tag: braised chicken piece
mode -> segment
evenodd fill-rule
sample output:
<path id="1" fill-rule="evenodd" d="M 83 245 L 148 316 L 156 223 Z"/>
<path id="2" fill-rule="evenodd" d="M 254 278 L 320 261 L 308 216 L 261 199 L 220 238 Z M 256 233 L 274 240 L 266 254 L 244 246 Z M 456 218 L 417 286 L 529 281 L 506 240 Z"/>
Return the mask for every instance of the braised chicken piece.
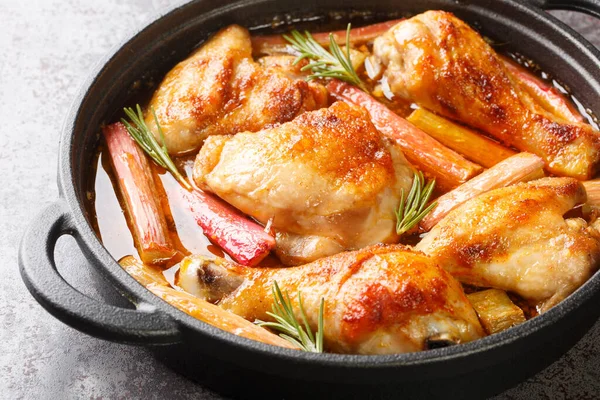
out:
<path id="1" fill-rule="evenodd" d="M 348 249 L 357 249 L 375 243 L 390 243 L 396 241 L 394 210 L 398 207 L 402 189 L 408 194 L 414 174 L 399 148 L 380 134 L 371 123 L 364 109 L 338 102 L 328 108 L 305 113 L 290 122 L 254 133 L 239 133 L 234 136 L 213 136 L 207 139 L 196 159 L 193 174 L 196 185 L 214 193 L 243 212 L 264 224 L 269 224 L 277 233 L 277 253 L 285 264 L 296 264 L 307 262 Z"/>
<path id="2" fill-rule="evenodd" d="M 202 298 L 216 300 L 221 307 L 251 321 L 272 319 L 265 313 L 270 312 L 274 299 L 271 290 L 275 280 L 283 293 L 288 292 L 297 320 L 302 321 L 297 295 L 300 291 L 307 319 L 313 331 L 317 331 L 320 302 L 324 298 L 324 343 L 326 350 L 341 353 L 370 354 L 387 354 L 420 351 L 424 349 L 471 341 L 483 337 L 484 333 L 475 312 L 466 297 L 460 284 L 427 256 L 400 245 L 376 245 L 357 251 L 343 253 L 301 266 L 289 268 L 243 268 L 221 259 L 212 260 L 199 256 L 188 257 L 181 262 L 179 286 Z"/>
<path id="3" fill-rule="evenodd" d="M 589 180 L 597 170 L 600 159 L 600 136 L 587 124 L 570 122 L 547 112 L 534 101 L 514 80 L 499 57 L 477 32 L 450 13 L 441 11 L 429 11 L 399 23 L 374 41 L 372 62 L 380 68 L 393 94 L 412 101 L 435 112 L 485 131 L 506 144 L 538 155 L 543 158 L 549 171 L 555 174 Z"/>
<path id="4" fill-rule="evenodd" d="M 252 60 L 250 35 L 246 29 L 235 24 L 220 31 L 187 59 L 181 62 L 167 74 L 150 101 L 149 110 L 154 109 L 163 132 L 169 154 L 180 154 L 197 150 L 208 136 L 230 134 L 245 131 L 254 132 L 269 126 L 291 120 L 303 111 L 317 109 L 327 105 L 327 90 L 317 83 L 308 84 L 304 80 L 291 77 L 275 68 L 266 68 Z M 152 112 L 147 112 L 145 121 L 156 137 L 160 138 Z"/>
<path id="5" fill-rule="evenodd" d="M 544 178 L 539 180 L 494 190 L 470 200 L 451 212 L 434 227 L 415 248 L 435 258 L 438 263 L 462 282 L 483 287 L 491 287 L 513 292 L 537 304 L 540 311 L 545 311 L 559 302 L 583 284 L 597 268 L 600 257 L 600 235 L 594 222 L 590 227 L 583 218 L 564 218 L 565 213 L 586 201 L 586 193 L 581 183 L 572 178 Z"/>

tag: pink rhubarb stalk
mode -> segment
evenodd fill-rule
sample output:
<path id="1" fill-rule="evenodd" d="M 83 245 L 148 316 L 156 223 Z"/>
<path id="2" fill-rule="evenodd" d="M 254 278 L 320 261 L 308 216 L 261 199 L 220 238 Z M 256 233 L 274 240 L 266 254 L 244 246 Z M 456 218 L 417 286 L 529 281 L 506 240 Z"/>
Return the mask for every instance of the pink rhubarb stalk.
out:
<path id="1" fill-rule="evenodd" d="M 212 241 L 218 245 L 238 263 L 245 266 L 254 266 L 264 259 L 275 246 L 275 240 L 273 236 L 266 232 L 262 226 L 250 220 L 235 208 L 221 200 L 198 189 L 189 192 L 182 188 L 185 197 L 198 225 L 203 229 L 205 235 Z"/>
<path id="2" fill-rule="evenodd" d="M 160 199 L 156 196 L 157 191 L 151 167 L 144 153 L 130 136 L 125 126 L 119 122 L 102 128 L 108 151 L 111 158 L 119 190 L 126 209 L 126 212 L 139 254 L 143 262 L 153 264 L 168 260 L 175 254 L 176 250 L 170 237 L 164 213 L 160 203 Z"/>
<path id="3" fill-rule="evenodd" d="M 540 178 L 544 176 L 543 168 L 544 164 L 543 160 L 534 154 L 523 152 L 515 155 L 504 160 L 457 188 L 443 195 L 436 200 L 437 204 L 427 216 L 420 222 L 419 227 L 424 231 L 429 231 L 443 218 L 449 213 L 456 208 L 467 201 L 491 190 L 512 185 L 518 183 Z"/>

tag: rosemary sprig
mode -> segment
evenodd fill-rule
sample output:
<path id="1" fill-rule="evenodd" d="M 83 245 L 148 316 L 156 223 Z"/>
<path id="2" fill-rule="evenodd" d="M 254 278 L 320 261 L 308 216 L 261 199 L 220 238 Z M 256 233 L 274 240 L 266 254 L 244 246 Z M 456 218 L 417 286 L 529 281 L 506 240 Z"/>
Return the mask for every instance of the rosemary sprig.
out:
<path id="1" fill-rule="evenodd" d="M 427 207 L 427 204 L 435 187 L 435 178 L 426 184 L 422 172 L 415 173 L 412 185 L 408 195 L 405 200 L 404 189 L 402 189 L 400 203 L 398 209 L 395 211 L 397 220 L 396 231 L 398 235 L 404 234 L 415 226 L 438 204 L 434 202 Z"/>
<path id="2" fill-rule="evenodd" d="M 324 299 L 321 299 L 318 324 L 318 331 L 314 335 L 309 325 L 303 305 L 301 294 L 302 293 L 298 292 L 298 298 L 302 320 L 302 324 L 296 319 L 288 293 L 283 294 L 275 280 L 272 289 L 272 293 L 274 298 L 274 302 L 272 306 L 272 312 L 266 312 L 270 317 L 274 318 L 276 322 L 267 322 L 259 320 L 255 321 L 257 325 L 275 330 L 280 332 L 280 336 L 295 345 L 308 352 L 315 352 L 319 353 L 323 352 L 323 336 L 324 332 L 323 327 Z"/>
<path id="3" fill-rule="evenodd" d="M 192 186 L 180 173 L 169 155 L 165 145 L 164 134 L 160 125 L 154 109 L 150 108 L 152 113 L 162 142 L 162 147 L 157 141 L 153 134 L 145 122 L 142 110 L 138 103 L 136 106 L 137 113 L 131 108 L 124 108 L 124 112 L 131 121 L 130 122 L 123 118 L 121 120 L 130 135 L 141 148 L 159 165 L 167 170 L 188 190 L 192 190 Z"/>
<path id="4" fill-rule="evenodd" d="M 366 88 L 354 69 L 352 63 L 350 55 L 350 34 L 351 24 L 348 24 L 346 35 L 346 47 L 344 52 L 336 42 L 332 33 L 329 34 L 330 42 L 329 51 L 319 44 L 307 30 L 303 36 L 298 30 L 291 30 L 291 37 L 283 34 L 283 38 L 288 41 L 299 54 L 295 61 L 295 65 L 304 59 L 308 59 L 309 63 L 301 69 L 302 71 L 309 70 L 313 72 L 306 80 L 311 80 L 319 78 L 335 78 L 355 85 L 366 91 Z"/>

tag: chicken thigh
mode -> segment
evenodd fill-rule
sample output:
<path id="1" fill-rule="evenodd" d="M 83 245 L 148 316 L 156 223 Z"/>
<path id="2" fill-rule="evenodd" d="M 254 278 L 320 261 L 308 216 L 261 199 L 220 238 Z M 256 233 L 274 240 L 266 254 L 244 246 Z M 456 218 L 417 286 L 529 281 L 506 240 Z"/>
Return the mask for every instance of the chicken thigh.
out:
<path id="1" fill-rule="evenodd" d="M 181 262 L 179 285 L 198 297 L 217 299 L 219 306 L 251 321 L 272 319 L 265 313 L 270 312 L 274 299 L 271 289 L 275 281 L 283 292 L 288 293 L 297 318 L 301 319 L 298 292 L 302 295 L 303 307 L 312 330 L 317 331 L 320 302 L 324 298 L 324 344 L 327 351 L 361 354 L 388 354 L 418 351 L 439 346 L 471 341 L 484 336 L 479 320 L 458 282 L 426 256 L 401 245 L 376 245 L 357 251 L 343 253 L 301 266 L 290 268 L 242 268 L 222 259 L 212 260 L 192 255 Z"/>
<path id="2" fill-rule="evenodd" d="M 255 133 L 239 133 L 234 136 L 213 136 L 207 139 L 196 159 L 193 174 L 196 185 L 215 194 L 263 224 L 269 223 L 277 233 L 277 251 L 284 263 L 293 264 L 307 262 L 348 249 L 355 249 L 381 242 L 389 243 L 397 240 L 394 211 L 398 206 L 403 189 L 407 194 L 413 180 L 413 172 L 397 145 L 384 138 L 371 123 L 365 110 L 338 101 L 329 108 L 305 113 L 290 122 Z"/>
<path id="3" fill-rule="evenodd" d="M 572 178 L 545 178 L 538 180 L 491 191 L 467 202 L 450 213 L 432 229 L 415 248 L 435 258 L 437 262 L 454 276 L 463 282 L 483 287 L 493 287 L 513 292 L 537 304 L 540 311 L 545 311 L 563 299 L 586 281 L 597 268 L 600 257 L 600 234 L 593 223 L 591 227 L 581 218 L 564 218 L 565 214 L 575 206 L 586 202 L 586 195 L 582 184 Z"/>
<path id="4" fill-rule="evenodd" d="M 257 131 L 265 127 L 291 120 L 303 111 L 317 109 L 327 105 L 327 91 L 323 86 L 316 83 L 309 84 L 302 79 L 291 77 L 276 68 L 264 67 L 253 61 L 249 31 L 239 26 L 233 25 L 220 31 L 187 59 L 180 63 L 168 73 L 154 94 L 149 105 L 150 110 L 154 109 L 163 132 L 167 149 L 172 154 L 181 154 L 198 149 L 206 137 L 213 135 L 232 134 L 243 131 Z M 146 122 L 157 138 L 161 141 L 152 111 L 146 114 Z"/>
<path id="5" fill-rule="evenodd" d="M 516 84 L 498 56 L 482 37 L 465 23 L 446 11 L 428 11 L 398 24 L 375 40 L 373 50 L 373 62 L 384 70 L 383 75 L 394 94 L 443 115 L 470 125 L 490 134 L 506 144 L 536 154 L 544 159 L 547 169 L 554 174 L 588 180 L 597 170 L 600 160 L 600 136 L 590 125 L 570 122 L 547 112 Z"/>

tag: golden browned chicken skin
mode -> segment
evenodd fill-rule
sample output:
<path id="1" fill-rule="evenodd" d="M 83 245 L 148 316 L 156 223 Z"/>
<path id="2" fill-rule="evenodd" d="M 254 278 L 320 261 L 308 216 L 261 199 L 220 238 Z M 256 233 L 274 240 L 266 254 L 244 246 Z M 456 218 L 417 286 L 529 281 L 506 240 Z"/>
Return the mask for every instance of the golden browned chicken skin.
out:
<path id="1" fill-rule="evenodd" d="M 288 121 L 304 111 L 316 109 L 327 105 L 327 93 L 324 87 L 315 83 L 309 84 L 303 80 L 289 76 L 275 68 L 266 68 L 253 61 L 250 36 L 246 29 L 235 24 L 220 31 L 187 59 L 181 62 L 168 73 L 152 97 L 149 107 L 155 110 L 164 135 L 167 148 L 170 154 L 180 154 L 196 150 L 200 147 L 205 138 L 211 135 L 232 134 L 243 131 L 253 132 L 272 125 Z M 155 135 L 160 140 L 152 112 L 147 112 L 145 121 Z"/>
<path id="2" fill-rule="evenodd" d="M 277 251 L 284 264 L 297 264 L 307 262 L 348 249 L 356 249 L 375 243 L 396 241 L 394 209 L 398 206 L 403 188 L 408 193 L 413 177 L 413 172 L 396 144 L 389 142 L 375 129 L 362 108 L 338 102 L 328 108 L 304 113 L 292 121 L 273 128 L 254 133 L 239 133 L 234 136 L 215 136 L 209 137 L 196 158 L 193 174 L 196 184 L 203 189 L 213 192 L 226 201 L 264 224 L 270 223 L 277 233 Z"/>
<path id="3" fill-rule="evenodd" d="M 321 299 L 324 298 L 324 342 L 326 350 L 341 353 L 370 354 L 387 354 L 419 351 L 431 347 L 471 341 L 484 336 L 478 318 L 465 295 L 460 284 L 428 257 L 401 245 L 376 245 L 352 252 L 346 252 L 298 267 L 288 268 L 243 268 L 223 260 L 210 261 L 202 257 L 188 257 L 181 262 L 182 278 L 177 284 L 203 298 L 220 296 L 219 306 L 251 321 L 272 319 L 265 313 L 271 311 L 273 296 L 271 290 L 275 280 L 283 292 L 288 292 L 297 318 L 302 321 L 297 295 L 300 291 L 310 327 L 316 332 Z M 238 288 L 223 296 L 223 287 L 231 288 L 232 284 Z"/>
<path id="4" fill-rule="evenodd" d="M 585 190 L 580 182 L 570 178 L 544 178 L 539 180 L 494 190 L 470 200 L 450 213 L 432 229 L 415 248 L 435 258 L 437 262 L 459 280 L 476 286 L 497 288 L 513 292 L 539 305 L 539 310 L 544 311 L 556 304 L 582 285 L 598 267 L 600 256 L 600 234 L 593 223 L 591 227 L 583 218 L 564 218 L 564 214 L 577 205 L 586 202 Z"/>
<path id="5" fill-rule="evenodd" d="M 600 159 L 600 138 L 590 125 L 571 123 L 547 112 L 535 104 L 532 98 L 515 83 L 497 55 L 478 33 L 450 13 L 441 11 L 429 11 L 399 23 L 374 41 L 373 61 L 384 68 L 384 75 L 393 93 L 440 114 L 483 130 L 507 144 L 536 154 L 543 158 L 549 171 L 559 175 L 585 179 L 592 177 L 597 170 Z"/>

